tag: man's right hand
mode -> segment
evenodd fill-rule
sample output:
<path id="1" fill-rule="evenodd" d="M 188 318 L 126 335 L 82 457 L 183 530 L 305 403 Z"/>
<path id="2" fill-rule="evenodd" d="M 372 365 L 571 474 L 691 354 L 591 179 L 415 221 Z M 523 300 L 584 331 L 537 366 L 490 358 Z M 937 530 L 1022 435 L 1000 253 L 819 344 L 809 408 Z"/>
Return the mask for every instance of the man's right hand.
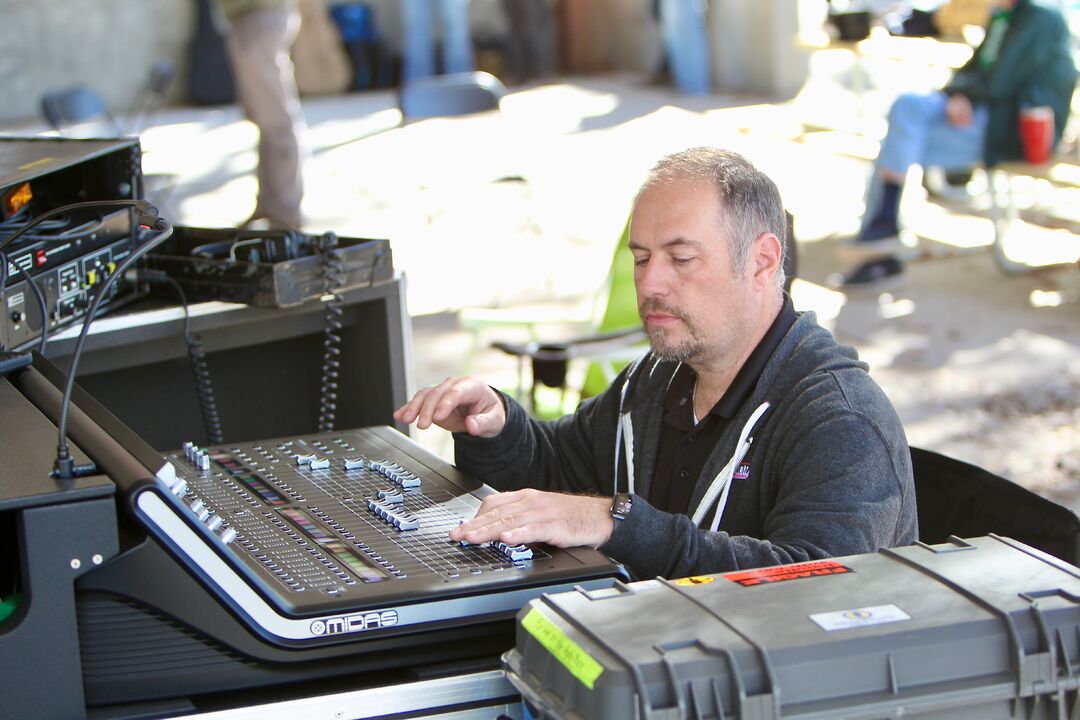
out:
<path id="1" fill-rule="evenodd" d="M 506 412 L 500 397 L 490 386 L 474 378 L 466 377 L 451 377 L 436 386 L 423 389 L 417 392 L 412 399 L 393 413 L 394 420 L 408 424 L 415 422 L 418 428 L 426 429 L 433 423 L 451 432 L 466 432 L 471 435 L 488 438 L 499 434 L 506 423 Z"/>

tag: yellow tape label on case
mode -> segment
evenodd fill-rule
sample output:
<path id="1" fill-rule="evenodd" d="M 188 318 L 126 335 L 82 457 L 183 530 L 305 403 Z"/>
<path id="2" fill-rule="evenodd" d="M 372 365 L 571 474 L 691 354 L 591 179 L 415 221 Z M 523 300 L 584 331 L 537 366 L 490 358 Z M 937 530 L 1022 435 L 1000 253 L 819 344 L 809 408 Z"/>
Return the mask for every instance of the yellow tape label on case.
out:
<path id="1" fill-rule="evenodd" d="M 533 607 L 522 620 L 522 627 L 535 638 L 576 678 L 592 691 L 595 682 L 603 672 L 603 667 L 583 649 L 538 610 Z"/>
<path id="2" fill-rule="evenodd" d="M 714 576 L 690 576 L 688 577 L 680 578 L 673 581 L 674 584 L 681 586 L 691 586 L 708 584 L 714 582 L 715 578 Z"/>

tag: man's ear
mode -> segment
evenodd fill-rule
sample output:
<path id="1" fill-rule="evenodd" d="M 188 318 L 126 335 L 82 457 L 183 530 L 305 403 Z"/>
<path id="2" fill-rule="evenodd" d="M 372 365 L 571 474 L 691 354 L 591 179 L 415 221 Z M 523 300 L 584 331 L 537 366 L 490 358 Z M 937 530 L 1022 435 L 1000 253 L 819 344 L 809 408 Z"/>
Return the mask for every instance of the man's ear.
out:
<path id="1" fill-rule="evenodd" d="M 774 233 L 765 232 L 758 236 L 752 244 L 750 261 L 755 283 L 763 288 L 772 287 L 773 278 L 778 270 L 782 261 L 782 243 Z"/>

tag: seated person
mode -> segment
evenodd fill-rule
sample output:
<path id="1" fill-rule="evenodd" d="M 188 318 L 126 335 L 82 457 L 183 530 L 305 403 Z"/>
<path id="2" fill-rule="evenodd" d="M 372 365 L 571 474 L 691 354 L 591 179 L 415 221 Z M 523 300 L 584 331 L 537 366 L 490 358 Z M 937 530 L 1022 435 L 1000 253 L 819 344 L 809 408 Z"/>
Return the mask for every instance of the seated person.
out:
<path id="1" fill-rule="evenodd" d="M 436 61 L 436 45 L 440 46 L 442 58 L 441 71 L 445 73 L 461 73 L 473 71 L 475 64 L 470 25 L 470 1 L 465 0 L 404 0 L 400 5 L 403 30 L 402 54 L 402 81 L 406 83 L 436 74 L 440 67 Z M 440 42 L 436 43 L 436 36 L 432 12 L 437 10 L 441 24 Z"/>
<path id="2" fill-rule="evenodd" d="M 842 280 L 842 289 L 883 289 L 904 272 L 899 259 L 889 254 L 899 249 L 898 211 L 902 187 L 910 165 L 938 166 L 948 170 L 963 170 L 983 161 L 988 167 L 1000 161 L 1023 158 L 1019 128 L 1019 110 L 1026 106 L 1050 106 L 1055 116 L 1055 145 L 1060 139 L 1069 115 L 1077 74 L 1073 59 L 1073 39 L 1058 4 L 1043 0 L 998 0 L 985 36 L 970 60 L 961 67 L 943 90 L 927 94 L 907 93 L 898 97 L 889 112 L 887 132 L 874 167 L 867 196 L 867 211 L 854 248 L 870 256 Z"/>
<path id="3" fill-rule="evenodd" d="M 839 345 L 810 312 L 796 312 L 783 288 L 784 206 L 775 183 L 736 152 L 696 147 L 664 158 L 653 168 L 634 203 L 629 236 L 638 306 L 651 347 L 599 395 L 585 400 L 574 413 L 547 423 L 531 418 L 517 402 L 476 379 L 457 377 L 421 391 L 393 414 L 396 420 L 426 428 L 434 423 L 453 432 L 457 467 L 504 492 L 485 498 L 475 518 L 450 532 L 451 540 L 596 547 L 641 578 L 674 577 L 863 553 L 916 541 L 917 517 L 909 449 L 896 412 L 852 348 Z"/>

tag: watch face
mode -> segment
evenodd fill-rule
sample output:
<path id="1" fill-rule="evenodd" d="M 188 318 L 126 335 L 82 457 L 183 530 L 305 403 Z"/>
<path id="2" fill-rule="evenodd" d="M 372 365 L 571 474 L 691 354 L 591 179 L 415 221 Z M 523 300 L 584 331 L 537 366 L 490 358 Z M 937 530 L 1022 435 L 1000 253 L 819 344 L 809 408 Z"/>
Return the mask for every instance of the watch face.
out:
<path id="1" fill-rule="evenodd" d="M 618 493 L 613 498 L 611 510 L 612 516 L 618 520 L 626 519 L 632 508 L 632 500 L 630 495 L 625 493 Z"/>

